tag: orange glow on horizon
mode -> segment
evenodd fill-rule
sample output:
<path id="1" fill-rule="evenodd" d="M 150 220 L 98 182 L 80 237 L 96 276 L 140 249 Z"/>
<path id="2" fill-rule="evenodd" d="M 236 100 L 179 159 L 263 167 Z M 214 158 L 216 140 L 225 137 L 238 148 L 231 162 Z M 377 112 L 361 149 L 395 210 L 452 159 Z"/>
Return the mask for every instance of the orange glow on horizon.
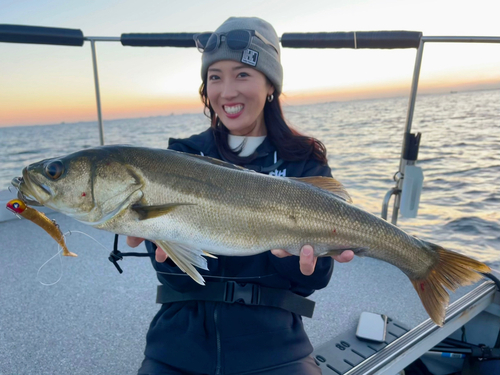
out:
<path id="1" fill-rule="evenodd" d="M 78 122 L 97 121 L 97 106 L 95 98 L 71 96 L 69 100 L 47 96 L 38 100 L 27 100 L 22 103 L 18 101 L 11 103 L 3 103 L 0 107 L 1 116 L 0 121 L 0 126 L 16 126 L 41 125 Z M 103 120 L 109 120 L 127 118 L 158 116 L 187 113 L 202 113 L 203 105 L 199 98 L 145 97 L 117 96 L 112 98 L 108 95 L 101 98 L 101 107 Z M 26 102 L 30 103 L 27 109 Z"/>
<path id="2" fill-rule="evenodd" d="M 331 101 L 345 101 L 384 98 L 403 96 L 410 96 L 411 82 L 395 82 L 384 86 L 377 85 L 360 87 L 345 87 L 336 89 L 310 92 L 305 91 L 301 92 L 296 92 L 284 93 L 283 102 L 290 105 L 297 105 L 310 104 Z M 500 79 L 498 80 L 474 80 L 459 82 L 448 80 L 420 82 L 418 88 L 418 94 L 442 93 L 451 91 L 465 91 L 487 89 L 496 89 L 500 88 Z"/>
<path id="3" fill-rule="evenodd" d="M 9 100 L 0 104 L 0 127 L 5 126 L 39 125 L 91 121 L 97 121 L 97 110 L 95 98 L 91 94 L 81 95 L 61 95 L 56 94 L 37 99 L 33 95 L 22 93 L 15 93 Z M 203 105 L 198 97 L 142 96 L 116 92 L 107 94 L 102 96 L 102 112 L 103 120 L 157 116 L 165 116 L 173 114 L 194 113 L 203 113 Z M 345 101 L 369 99 L 403 96 L 409 96 L 410 90 L 410 79 L 406 82 L 393 82 L 383 86 L 378 85 L 343 87 L 329 90 L 317 91 L 285 92 L 282 97 L 282 104 L 287 105 L 303 105 L 331 101 Z M 458 83 L 449 79 L 438 81 L 424 81 L 419 84 L 419 94 L 437 93 L 442 92 L 500 88 L 500 80 L 471 80 Z M 21 103 L 15 96 L 25 97 Z"/>

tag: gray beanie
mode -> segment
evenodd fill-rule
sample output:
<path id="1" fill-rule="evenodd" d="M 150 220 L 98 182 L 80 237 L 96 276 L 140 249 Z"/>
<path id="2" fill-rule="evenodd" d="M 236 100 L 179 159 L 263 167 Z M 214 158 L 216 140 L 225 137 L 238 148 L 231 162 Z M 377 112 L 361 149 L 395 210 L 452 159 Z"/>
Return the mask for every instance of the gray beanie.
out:
<path id="1" fill-rule="evenodd" d="M 275 88 L 275 96 L 277 96 L 282 92 L 283 74 L 283 70 L 280 61 L 280 54 L 275 51 L 280 51 L 279 39 L 272 25 L 262 19 L 254 17 L 231 17 L 222 24 L 214 33 L 223 34 L 232 30 L 243 29 L 256 31 L 274 45 L 275 49 L 262 41 L 256 36 L 252 38 L 252 41 L 248 49 L 241 51 L 236 51 L 228 48 L 226 42 L 221 42 L 219 48 L 210 52 L 204 52 L 202 56 L 202 66 L 201 73 L 202 79 L 205 79 L 209 66 L 218 61 L 225 60 L 232 60 L 244 63 L 263 73 L 272 83 Z"/>

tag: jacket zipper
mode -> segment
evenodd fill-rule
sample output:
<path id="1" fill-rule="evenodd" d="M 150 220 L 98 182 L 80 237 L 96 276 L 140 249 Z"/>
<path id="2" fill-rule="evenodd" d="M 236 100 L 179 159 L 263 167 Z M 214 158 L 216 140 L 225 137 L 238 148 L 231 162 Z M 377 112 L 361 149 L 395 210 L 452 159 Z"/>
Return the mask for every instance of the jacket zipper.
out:
<path id="1" fill-rule="evenodd" d="M 217 348 L 216 365 L 216 370 L 215 374 L 217 375 L 221 375 L 222 374 L 221 357 L 221 346 L 220 333 L 218 327 L 218 305 L 216 305 L 214 311 L 214 319 L 215 323 L 216 339 Z"/>
<path id="2" fill-rule="evenodd" d="M 214 313 L 214 317 L 216 337 L 216 347 L 217 351 L 216 360 L 216 370 L 215 375 L 220 375 L 224 372 L 222 372 L 221 349 L 221 341 L 220 334 L 218 326 L 218 310 L 219 306 L 218 303 L 215 303 Z M 225 258 L 221 258 L 223 259 L 220 259 L 220 275 L 224 277 L 224 268 Z"/>

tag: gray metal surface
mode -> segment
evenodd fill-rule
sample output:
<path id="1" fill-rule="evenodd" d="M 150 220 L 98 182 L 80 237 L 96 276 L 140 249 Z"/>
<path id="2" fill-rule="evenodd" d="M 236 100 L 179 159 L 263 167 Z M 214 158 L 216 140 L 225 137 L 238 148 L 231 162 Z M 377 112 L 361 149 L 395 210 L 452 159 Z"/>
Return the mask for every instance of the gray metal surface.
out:
<path id="1" fill-rule="evenodd" d="M 156 279 L 148 258 L 131 258 L 120 261 L 124 272 L 121 276 L 107 259 L 112 247 L 114 236 L 110 233 L 98 231 L 58 214 L 53 214 L 48 216 L 56 220 L 64 232 L 68 230 L 79 230 L 89 234 L 108 247 L 108 252 L 83 235 L 75 233 L 68 238 L 67 243 L 69 248 L 78 254 L 78 258 L 62 257 L 63 276 L 58 284 L 51 286 L 41 285 L 37 278 L 37 272 L 40 266 L 57 252 L 57 244 L 37 226 L 25 220 L 16 220 L 0 223 L 0 375 L 41 374 L 136 374 L 142 359 L 147 328 L 158 308 L 155 303 Z M 40 279 L 47 284 L 58 280 L 61 262 L 56 257 L 40 273 Z M 127 247 L 122 239 L 121 250 L 126 251 Z"/>
<path id="2" fill-rule="evenodd" d="M 107 259 L 112 247 L 113 237 L 111 233 L 98 231 L 59 214 L 49 214 L 60 226 L 63 231 L 82 231 L 94 237 L 109 249 L 105 250 L 84 235 L 73 233 L 67 240 L 69 250 L 78 254 L 78 258 L 62 257 L 62 279 L 54 286 L 43 286 L 37 279 L 37 272 L 41 265 L 57 252 L 57 244 L 41 229 L 27 220 L 13 220 L 0 223 L 0 360 L 0 374 L 54 374 L 135 374 L 142 360 L 146 333 L 150 322 L 159 307 L 155 304 L 156 278 L 148 258 L 129 258 L 120 262 L 124 272 L 121 276 Z M 361 311 L 383 313 L 413 328 L 428 318 L 409 281 L 397 268 L 370 258 L 357 258 L 348 264 L 336 264 L 333 277 L 328 287 L 312 295 L 317 304 L 313 319 L 303 318 L 313 345 L 317 346 L 356 326 Z M 54 282 L 59 278 L 60 262 L 57 257 L 40 271 L 40 279 L 46 283 Z M 464 294 L 469 288 L 464 288 L 452 296 L 452 301 Z M 123 237 L 119 247 L 123 252 L 127 250 Z"/>
<path id="3" fill-rule="evenodd" d="M 422 42 L 433 42 L 456 43 L 500 43 L 500 37 L 496 36 L 492 37 L 486 36 L 422 36 Z"/>

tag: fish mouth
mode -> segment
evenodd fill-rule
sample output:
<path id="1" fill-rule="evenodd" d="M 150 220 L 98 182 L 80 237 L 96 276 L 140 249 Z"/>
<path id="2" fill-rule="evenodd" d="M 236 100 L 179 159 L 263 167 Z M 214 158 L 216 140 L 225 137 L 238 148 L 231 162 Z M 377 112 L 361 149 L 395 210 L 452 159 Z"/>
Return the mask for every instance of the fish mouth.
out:
<path id="1" fill-rule="evenodd" d="M 31 206 L 41 206 L 43 205 L 39 202 L 30 188 L 31 182 L 29 178 L 27 172 L 26 167 L 23 171 L 23 177 L 16 177 L 12 179 L 11 183 L 18 191 L 17 195 L 19 199 L 23 201 L 27 204 Z M 42 189 L 48 193 L 44 187 L 40 186 Z"/>
<path id="2" fill-rule="evenodd" d="M 20 186 L 23 182 L 23 177 L 16 177 L 11 180 L 11 185 L 12 185 L 17 189 L 19 190 L 20 188 Z"/>

